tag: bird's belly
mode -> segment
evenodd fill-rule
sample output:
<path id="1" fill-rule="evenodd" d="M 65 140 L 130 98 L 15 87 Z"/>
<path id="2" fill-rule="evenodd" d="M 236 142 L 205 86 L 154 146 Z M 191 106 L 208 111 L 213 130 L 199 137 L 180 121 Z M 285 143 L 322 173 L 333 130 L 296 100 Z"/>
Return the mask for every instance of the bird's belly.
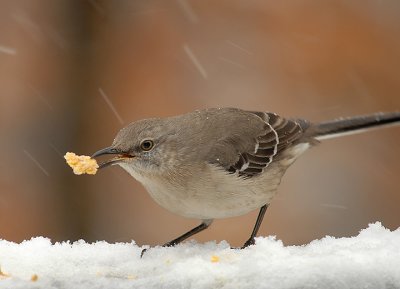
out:
<path id="1" fill-rule="evenodd" d="M 270 201 L 275 193 L 275 191 L 263 194 L 254 194 L 254 192 L 249 192 L 244 189 L 242 190 L 237 189 L 235 190 L 211 190 L 208 188 L 203 188 L 201 192 L 197 190 L 188 190 L 184 193 L 193 197 L 189 197 L 182 195 L 179 196 L 176 192 L 168 190 L 165 187 L 161 188 L 148 187 L 149 194 L 158 204 L 172 212 L 188 218 L 205 219 L 225 218 L 242 215 L 259 208 Z"/>
<path id="2" fill-rule="evenodd" d="M 134 172 L 130 172 L 137 180 L 141 182 L 148 191 L 151 197 L 160 205 L 170 211 L 179 215 L 190 218 L 203 219 L 211 219 L 232 217 L 242 215 L 259 208 L 264 205 L 270 202 L 276 192 L 277 187 L 280 181 L 280 177 L 276 178 L 274 172 L 255 178 L 243 179 L 211 166 L 208 173 L 201 174 L 204 178 L 193 177 L 190 182 L 183 186 L 179 186 L 161 178 L 149 178 Z"/>

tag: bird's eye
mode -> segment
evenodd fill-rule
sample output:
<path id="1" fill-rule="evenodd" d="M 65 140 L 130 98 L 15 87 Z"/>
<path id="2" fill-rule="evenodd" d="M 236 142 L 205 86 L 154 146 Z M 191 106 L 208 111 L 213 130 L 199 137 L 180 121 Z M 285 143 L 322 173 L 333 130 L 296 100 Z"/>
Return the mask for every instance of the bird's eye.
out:
<path id="1" fill-rule="evenodd" d="M 151 140 L 145 140 L 141 142 L 140 147 L 143 151 L 148 151 L 152 149 L 154 145 L 154 142 Z"/>

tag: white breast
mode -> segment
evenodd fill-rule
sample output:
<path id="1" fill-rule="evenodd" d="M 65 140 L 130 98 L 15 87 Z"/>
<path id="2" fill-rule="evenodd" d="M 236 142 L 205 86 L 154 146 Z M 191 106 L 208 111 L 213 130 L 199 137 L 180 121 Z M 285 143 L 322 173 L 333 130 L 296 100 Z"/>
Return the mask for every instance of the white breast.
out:
<path id="1" fill-rule="evenodd" d="M 261 175 L 249 178 L 243 178 L 239 177 L 235 174 L 230 174 L 218 167 L 210 164 L 199 164 L 179 168 L 169 172 L 164 172 L 161 174 L 144 174 L 137 171 L 127 164 L 121 163 L 121 166 L 137 180 L 142 183 L 154 200 L 160 205 L 170 211 L 188 218 L 205 219 L 225 218 L 242 215 L 259 208 L 264 205 L 269 203 L 275 195 L 282 176 L 286 170 L 302 152 L 309 148 L 309 144 L 301 144 L 287 151 L 282 159 L 276 162 L 272 162 L 265 171 Z"/>
<path id="2" fill-rule="evenodd" d="M 262 206 L 270 202 L 275 193 L 281 177 L 276 178 L 272 177 L 275 173 L 271 170 L 268 175 L 246 179 L 240 178 L 233 174 L 229 174 L 222 170 L 212 165 L 206 165 L 202 169 L 202 174 L 195 174 L 194 169 L 185 183 L 178 182 L 170 177 L 146 176 L 140 174 L 127 165 L 122 164 L 121 166 L 136 179 L 143 184 L 153 199 L 160 205 L 170 211 L 188 218 L 205 219 L 223 218 L 236 216 L 245 214 Z"/>

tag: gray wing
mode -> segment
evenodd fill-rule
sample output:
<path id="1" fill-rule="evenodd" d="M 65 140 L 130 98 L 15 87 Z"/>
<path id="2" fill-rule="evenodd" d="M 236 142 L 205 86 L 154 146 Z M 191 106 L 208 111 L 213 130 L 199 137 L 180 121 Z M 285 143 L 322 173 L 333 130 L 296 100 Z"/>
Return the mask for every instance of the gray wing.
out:
<path id="1" fill-rule="evenodd" d="M 238 160 L 234 163 L 225 167 L 229 172 L 234 173 L 247 178 L 256 176 L 262 172 L 283 150 L 298 140 L 309 125 L 307 121 L 299 119 L 300 120 L 291 120 L 278 116 L 277 114 L 264 112 L 250 112 L 261 118 L 265 123 L 265 133 L 254 138 L 254 150 L 250 151 L 238 152 Z"/>

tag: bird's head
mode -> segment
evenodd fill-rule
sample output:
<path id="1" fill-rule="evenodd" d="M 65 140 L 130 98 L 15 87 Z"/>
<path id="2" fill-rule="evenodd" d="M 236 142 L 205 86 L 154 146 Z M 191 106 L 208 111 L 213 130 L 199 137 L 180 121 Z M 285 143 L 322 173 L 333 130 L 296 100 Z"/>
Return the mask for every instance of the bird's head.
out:
<path id="1" fill-rule="evenodd" d="M 154 118 L 137 121 L 130 124 L 119 131 L 114 140 L 111 146 L 100 150 L 92 155 L 93 158 L 108 154 L 116 156 L 100 164 L 100 168 L 102 168 L 117 164 L 129 171 L 132 170 L 142 174 L 151 173 L 156 173 L 167 168 L 173 164 L 176 158 L 177 148 L 176 138 L 174 136 L 176 132 L 175 126 L 170 122 L 163 119 Z"/>

